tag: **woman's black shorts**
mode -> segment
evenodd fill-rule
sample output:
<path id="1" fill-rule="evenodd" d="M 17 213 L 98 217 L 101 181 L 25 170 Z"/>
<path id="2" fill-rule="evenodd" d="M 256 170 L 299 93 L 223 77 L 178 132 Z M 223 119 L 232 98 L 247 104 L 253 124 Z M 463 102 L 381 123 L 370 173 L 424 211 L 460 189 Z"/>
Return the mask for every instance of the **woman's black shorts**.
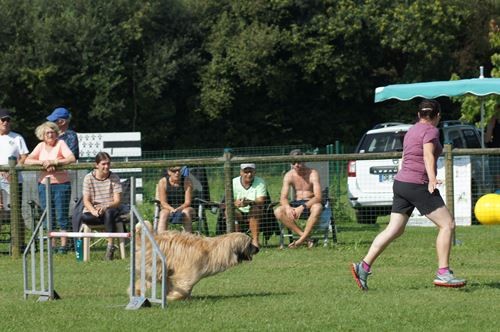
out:
<path id="1" fill-rule="evenodd" d="M 393 192 L 394 194 L 393 199 L 392 212 L 405 214 L 411 216 L 415 206 L 422 215 L 426 215 L 445 205 L 445 204 L 437 188 L 433 193 L 429 193 L 427 184 L 419 184 L 403 182 L 395 180 L 393 186 Z"/>

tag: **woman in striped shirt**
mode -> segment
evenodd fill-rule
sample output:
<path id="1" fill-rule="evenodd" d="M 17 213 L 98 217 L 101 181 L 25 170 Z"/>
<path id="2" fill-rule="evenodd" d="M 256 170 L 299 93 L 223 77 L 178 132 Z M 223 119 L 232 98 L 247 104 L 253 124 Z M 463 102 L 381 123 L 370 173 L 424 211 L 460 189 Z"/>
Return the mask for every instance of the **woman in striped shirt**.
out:
<path id="1" fill-rule="evenodd" d="M 83 198 L 84 206 L 82 218 L 82 223 L 90 225 L 100 225 L 104 224 L 106 232 L 116 232 L 116 220 L 120 215 L 120 209 L 122 188 L 119 177 L 110 171 L 111 159 L 110 155 L 105 152 L 99 152 L 95 158 L 95 170 L 85 176 L 83 183 Z M 105 257 L 106 260 L 113 260 L 114 251 L 113 238 L 108 238 L 108 244 Z"/>

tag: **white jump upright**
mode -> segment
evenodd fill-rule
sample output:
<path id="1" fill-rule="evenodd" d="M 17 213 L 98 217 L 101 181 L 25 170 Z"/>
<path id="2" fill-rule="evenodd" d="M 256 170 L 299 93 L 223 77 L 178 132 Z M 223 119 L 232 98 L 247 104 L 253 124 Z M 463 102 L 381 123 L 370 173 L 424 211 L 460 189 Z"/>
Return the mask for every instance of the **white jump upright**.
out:
<path id="1" fill-rule="evenodd" d="M 153 303 L 159 303 L 162 308 L 166 308 L 167 304 L 166 298 L 167 294 L 167 285 L 166 281 L 167 275 L 167 267 L 165 255 L 161 251 L 154 238 L 154 235 L 147 226 L 133 202 L 131 202 L 130 217 L 130 224 L 131 230 L 135 229 L 135 218 L 142 227 L 141 231 L 140 272 L 140 291 L 138 296 L 136 293 L 136 263 L 136 241 L 135 232 L 132 232 L 130 251 L 130 301 L 126 308 L 128 310 L 136 310 L 142 307 L 149 307 Z M 147 280 L 146 271 L 146 251 L 147 241 L 151 242 L 152 251 L 151 270 L 150 276 L 151 280 Z M 156 277 L 158 269 L 158 257 L 161 262 L 161 269 L 162 273 L 160 294 L 158 296 Z M 130 183 L 131 183 L 131 201 L 135 196 L 135 182 L 132 176 Z M 151 289 L 149 295 L 148 294 L 146 285 L 149 281 L 151 284 Z"/>
<path id="2" fill-rule="evenodd" d="M 39 295 L 38 301 L 44 301 L 58 299 L 60 298 L 54 289 L 53 272 L 53 266 L 51 242 L 50 236 L 44 235 L 44 222 L 46 226 L 46 234 L 51 233 L 51 196 L 50 179 L 47 177 L 46 190 L 46 207 L 42 214 L 34 231 L 23 253 L 23 265 L 24 299 L 27 299 L 29 295 Z M 37 266 L 37 244 L 38 249 L 39 262 Z M 30 264 L 28 267 L 28 256 L 30 256 Z"/>

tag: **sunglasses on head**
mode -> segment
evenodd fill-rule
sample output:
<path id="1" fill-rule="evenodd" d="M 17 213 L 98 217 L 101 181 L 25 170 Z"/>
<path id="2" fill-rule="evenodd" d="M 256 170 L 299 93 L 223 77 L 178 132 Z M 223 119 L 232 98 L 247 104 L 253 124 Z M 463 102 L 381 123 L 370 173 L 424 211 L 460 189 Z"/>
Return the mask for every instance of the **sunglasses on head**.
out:
<path id="1" fill-rule="evenodd" d="M 10 117 L 2 117 L 4 118 L 0 118 L 1 121 L 4 122 L 10 122 L 11 121 Z"/>

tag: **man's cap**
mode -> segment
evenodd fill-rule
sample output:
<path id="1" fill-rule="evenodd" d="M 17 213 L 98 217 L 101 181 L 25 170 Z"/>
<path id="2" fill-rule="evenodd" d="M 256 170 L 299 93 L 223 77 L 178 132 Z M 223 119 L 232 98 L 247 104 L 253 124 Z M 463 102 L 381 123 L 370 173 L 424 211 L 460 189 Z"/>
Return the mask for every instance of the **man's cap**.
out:
<path id="1" fill-rule="evenodd" d="M 70 116 L 70 112 L 65 108 L 61 107 L 53 110 L 53 111 L 46 119 L 49 121 L 54 122 L 61 118 L 64 119 L 68 119 Z"/>
<path id="2" fill-rule="evenodd" d="M 301 155 L 305 155 L 305 154 L 302 150 L 298 149 L 292 149 L 294 150 L 290 151 L 289 155 L 294 156 Z"/>
<path id="3" fill-rule="evenodd" d="M 0 109 L 0 118 L 4 118 L 8 117 L 10 118 L 11 116 L 9 111 L 5 109 L 1 108 Z"/>
<path id="4" fill-rule="evenodd" d="M 247 168 L 255 169 L 256 167 L 254 163 L 242 163 L 240 166 L 241 170 L 243 170 Z"/>

